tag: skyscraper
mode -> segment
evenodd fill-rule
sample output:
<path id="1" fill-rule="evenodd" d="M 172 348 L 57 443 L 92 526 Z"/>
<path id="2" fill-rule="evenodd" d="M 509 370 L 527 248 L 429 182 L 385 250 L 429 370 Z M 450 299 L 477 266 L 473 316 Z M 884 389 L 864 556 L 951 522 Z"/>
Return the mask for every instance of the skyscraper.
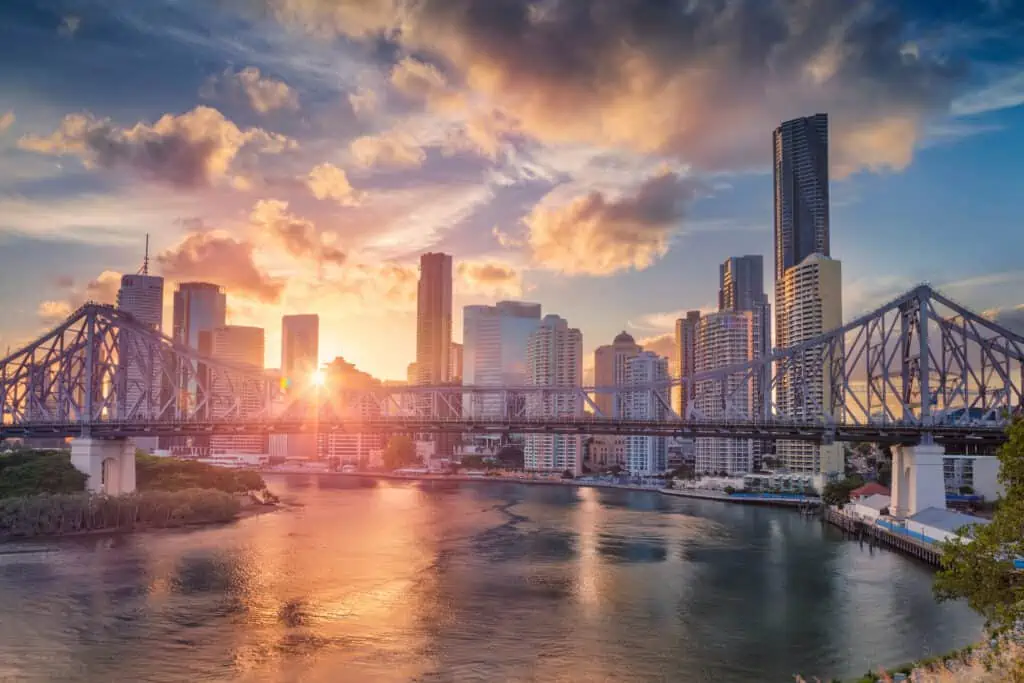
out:
<path id="1" fill-rule="evenodd" d="M 667 442 L 666 437 L 633 435 L 626 438 L 626 469 L 633 474 L 648 475 L 660 474 L 666 470 L 667 462 Z M 637 420 L 663 420 L 667 418 L 669 401 L 668 386 L 661 389 L 632 391 L 626 394 L 623 409 L 624 418 Z M 644 351 L 628 359 L 625 364 L 625 384 L 647 384 L 669 380 L 668 360 L 649 351 Z"/>
<path id="2" fill-rule="evenodd" d="M 462 384 L 468 386 L 522 386 L 528 384 L 527 353 L 530 336 L 539 324 L 541 316 L 541 305 L 527 302 L 503 301 L 493 306 L 476 305 L 463 308 L 463 367 Z M 463 415 L 479 417 L 503 415 L 504 411 L 500 396 L 487 394 L 471 395 L 467 393 L 463 397 Z"/>
<path id="3" fill-rule="evenodd" d="M 774 131 L 775 255 L 774 279 L 777 284 L 783 277 L 785 270 L 800 263 L 812 253 L 830 254 L 829 169 L 828 114 L 816 114 L 784 122 Z"/>
<path id="4" fill-rule="evenodd" d="M 697 329 L 695 372 L 705 372 L 748 362 L 753 357 L 757 337 L 755 315 L 750 311 L 721 311 L 701 317 Z M 699 381 L 695 388 L 694 408 L 705 419 L 749 419 L 753 416 L 754 403 L 753 388 L 743 372 L 725 380 L 725 387 L 718 381 Z M 696 472 L 738 474 L 752 471 L 754 452 L 751 440 L 745 439 L 700 437 L 696 439 Z"/>
<path id="5" fill-rule="evenodd" d="M 125 329 L 119 337 L 119 356 L 125 371 L 127 384 L 123 400 L 117 409 L 125 416 L 132 415 L 158 419 L 162 395 L 163 356 L 149 352 L 153 347 L 147 344 L 134 343 L 133 335 Z M 123 275 L 117 297 L 117 308 L 131 315 L 134 319 L 155 332 L 162 334 L 164 281 L 162 277 L 149 275 L 148 266 L 148 238 L 147 234 L 145 259 L 139 273 Z M 151 451 L 158 447 L 158 439 L 153 436 L 133 439 L 137 448 Z"/>
<path id="6" fill-rule="evenodd" d="M 546 315 L 529 337 L 527 353 L 527 365 L 528 383 L 537 386 L 582 387 L 582 335 L 579 329 L 569 327 L 566 320 L 556 315 Z M 531 435 L 524 437 L 525 468 L 529 470 L 569 471 L 578 476 L 582 467 L 582 443 L 579 435 Z M 529 417 L 581 416 L 583 412 L 582 398 L 573 394 L 559 393 L 538 394 L 530 392 L 526 404 L 526 412 Z"/>
<path id="7" fill-rule="evenodd" d="M 801 263 L 787 270 L 779 289 L 781 297 L 778 307 L 785 312 L 777 329 L 777 342 L 780 347 L 789 347 L 811 339 L 842 324 L 841 263 L 820 254 L 811 254 Z M 806 352 L 803 361 L 803 379 L 789 372 L 780 377 L 776 398 L 779 408 L 787 417 L 817 421 L 823 415 L 832 413 L 831 385 L 828 374 L 831 361 L 812 350 Z M 798 472 L 830 474 L 843 471 L 843 456 L 840 444 L 822 445 L 791 441 L 778 441 L 776 448 L 777 457 L 785 467 Z"/>
<path id="8" fill-rule="evenodd" d="M 461 383 L 463 374 L 464 358 L 464 345 L 456 342 L 452 342 L 450 351 L 449 366 L 449 380 L 456 383 Z"/>
<path id="9" fill-rule="evenodd" d="M 281 372 L 290 386 L 300 388 L 308 385 L 319 364 L 319 317 L 315 314 L 306 314 L 302 315 L 287 315 L 282 318 Z"/>
<path id="10" fill-rule="evenodd" d="M 439 253 L 426 253 L 421 256 L 417 303 L 416 363 L 418 384 L 439 385 L 449 381 L 451 344 L 452 340 L 452 259 L 450 255 Z"/>
<path id="11" fill-rule="evenodd" d="M 700 311 L 688 311 L 685 318 L 677 319 L 675 327 L 676 367 L 674 375 L 678 378 L 684 378 L 692 376 L 696 370 L 696 355 L 698 328 L 701 316 Z M 686 384 L 682 384 L 675 387 L 672 399 L 674 409 L 684 420 L 694 395 L 693 387 Z"/>
<path id="12" fill-rule="evenodd" d="M 257 327 L 225 325 L 213 329 L 210 334 L 213 357 L 237 365 L 249 366 L 254 370 L 262 370 L 264 366 L 265 338 L 264 329 Z M 215 368 L 211 370 L 212 418 L 217 419 L 236 415 L 243 419 L 257 416 L 263 405 L 264 397 L 258 385 L 248 383 L 241 387 Z M 211 453 L 248 453 L 262 454 L 267 452 L 267 437 L 259 435 L 216 435 L 211 438 Z"/>
<path id="13" fill-rule="evenodd" d="M 624 331 L 615 337 L 612 344 L 599 347 L 595 350 L 594 356 L 595 364 L 595 386 L 619 386 L 627 383 L 627 364 L 629 360 L 638 356 L 642 350 L 631 335 Z M 616 405 L 622 401 L 622 397 L 607 393 L 595 393 L 594 402 L 604 416 L 610 418 L 623 416 L 623 405 Z"/>

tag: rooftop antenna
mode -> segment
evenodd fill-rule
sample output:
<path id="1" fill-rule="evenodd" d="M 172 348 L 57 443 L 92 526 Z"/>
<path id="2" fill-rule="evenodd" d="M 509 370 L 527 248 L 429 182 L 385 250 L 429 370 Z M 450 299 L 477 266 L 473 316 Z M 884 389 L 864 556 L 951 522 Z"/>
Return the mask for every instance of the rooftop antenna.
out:
<path id="1" fill-rule="evenodd" d="M 149 263 L 149 234 L 147 233 L 145 237 L 145 254 L 143 264 L 140 272 L 143 275 L 148 275 Z"/>

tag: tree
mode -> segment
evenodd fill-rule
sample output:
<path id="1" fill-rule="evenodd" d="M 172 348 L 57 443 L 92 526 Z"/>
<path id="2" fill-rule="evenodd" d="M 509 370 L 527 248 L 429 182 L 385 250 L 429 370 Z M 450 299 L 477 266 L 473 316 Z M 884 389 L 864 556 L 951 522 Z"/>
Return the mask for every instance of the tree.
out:
<path id="1" fill-rule="evenodd" d="M 975 491 L 971 486 L 967 485 L 963 485 L 959 487 L 959 493 L 962 495 L 973 495 Z"/>
<path id="2" fill-rule="evenodd" d="M 461 460 L 461 466 L 466 468 L 475 469 L 480 469 L 485 467 L 484 458 L 479 455 L 464 455 Z"/>
<path id="3" fill-rule="evenodd" d="M 562 476 L 563 479 L 573 479 L 574 477 L 573 473 L 568 469 L 567 469 L 563 471 Z"/>
<path id="4" fill-rule="evenodd" d="M 74 493 L 84 491 L 88 477 L 72 465 L 69 453 L 58 451 L 43 451 L 33 452 L 23 451 L 0 456 L 0 498 L 32 495 L 41 493 L 58 494 Z"/>
<path id="5" fill-rule="evenodd" d="M 403 468 L 413 464 L 418 464 L 418 460 L 416 456 L 415 445 L 410 437 L 403 435 L 395 435 L 388 443 L 383 453 L 382 457 L 385 468 L 389 470 L 394 470 Z"/>
<path id="6" fill-rule="evenodd" d="M 825 486 L 821 496 L 822 502 L 827 505 L 843 506 L 851 501 L 850 495 L 853 490 L 862 486 L 864 482 L 860 477 L 854 476 L 838 481 L 828 482 Z"/>
<path id="7" fill-rule="evenodd" d="M 725 494 L 730 495 L 734 494 L 736 491 L 735 487 L 730 486 L 726 486 L 723 490 Z"/>
<path id="8" fill-rule="evenodd" d="M 1014 558 L 1024 558 L 1024 535 L 1020 532 L 1024 524 L 1024 419 L 1018 417 L 1008 428 L 1008 441 L 999 449 L 1000 470 L 999 479 L 1005 489 L 1005 495 L 1000 501 L 989 524 L 973 526 L 970 531 L 964 530 L 966 543 L 952 539 L 942 543 L 942 567 L 937 574 L 933 589 L 939 601 L 965 598 L 970 606 L 985 616 L 987 628 L 994 632 L 1004 631 L 1019 625 L 1024 621 L 1024 575 L 1014 567 Z"/>
<path id="9" fill-rule="evenodd" d="M 498 459 L 504 467 L 515 469 L 523 469 L 524 465 L 524 455 L 523 451 L 520 447 L 513 445 L 506 445 L 501 448 L 496 455 Z"/>

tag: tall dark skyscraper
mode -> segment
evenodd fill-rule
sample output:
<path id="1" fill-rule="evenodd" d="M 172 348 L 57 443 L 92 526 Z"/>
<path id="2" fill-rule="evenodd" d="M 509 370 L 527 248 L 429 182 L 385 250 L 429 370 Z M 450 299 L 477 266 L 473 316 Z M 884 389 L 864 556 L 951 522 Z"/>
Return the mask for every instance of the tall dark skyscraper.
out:
<path id="1" fill-rule="evenodd" d="M 817 114 L 784 122 L 774 132 L 774 210 L 775 263 L 774 278 L 776 283 L 781 281 L 786 269 L 799 264 L 813 252 L 830 256 L 828 114 Z"/>
<path id="2" fill-rule="evenodd" d="M 417 384 L 440 385 L 449 381 L 452 334 L 452 256 L 441 253 L 426 253 L 421 256 L 417 303 L 417 325 L 416 350 Z"/>
<path id="3" fill-rule="evenodd" d="M 287 315 L 282 318 L 282 349 L 281 372 L 291 385 L 300 388 L 308 385 L 319 364 L 319 317 L 315 314 L 303 314 L 301 315 Z"/>
<path id="4" fill-rule="evenodd" d="M 720 265 L 719 311 L 752 311 L 755 315 L 755 342 L 757 346 L 755 358 L 769 354 L 771 350 L 771 337 L 770 304 L 764 288 L 763 255 L 747 255 L 736 257 L 731 257 Z"/>

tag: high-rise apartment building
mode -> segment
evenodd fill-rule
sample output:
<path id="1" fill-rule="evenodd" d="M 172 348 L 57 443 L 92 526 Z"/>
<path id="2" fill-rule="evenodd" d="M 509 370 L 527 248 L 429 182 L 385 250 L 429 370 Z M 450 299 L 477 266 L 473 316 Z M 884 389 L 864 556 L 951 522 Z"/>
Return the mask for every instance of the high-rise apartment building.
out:
<path id="1" fill-rule="evenodd" d="M 786 270 L 779 291 L 781 298 L 777 308 L 785 311 L 776 330 L 778 346 L 787 347 L 801 343 L 842 325 L 841 262 L 820 254 L 810 254 L 803 262 Z M 789 372 L 779 378 L 776 399 L 779 409 L 787 417 L 817 421 L 825 414 L 835 414 L 828 372 L 830 359 L 821 357 L 817 350 L 806 351 L 802 379 Z M 777 456 L 783 465 L 792 471 L 829 474 L 843 471 L 843 455 L 839 444 L 824 446 L 808 442 L 778 441 L 776 448 Z"/>
<path id="2" fill-rule="evenodd" d="M 719 310 L 744 311 L 752 311 L 760 321 L 759 338 L 755 341 L 760 350 L 760 357 L 771 353 L 771 333 L 770 304 L 764 288 L 763 257 L 758 254 L 728 258 L 720 267 Z"/>
<path id="3" fill-rule="evenodd" d="M 308 386 L 319 365 L 319 316 L 315 314 L 304 314 L 282 316 L 281 372 L 289 387 L 302 388 Z"/>
<path id="4" fill-rule="evenodd" d="M 697 331 L 696 372 L 710 371 L 750 361 L 754 355 L 757 336 L 756 319 L 752 311 L 719 311 L 701 317 Z M 695 388 L 694 409 L 705 419 L 735 419 L 739 421 L 750 419 L 753 415 L 754 401 L 752 385 L 746 379 L 746 373 L 738 373 L 725 381 L 724 391 L 719 381 L 700 381 Z M 696 439 L 696 472 L 701 473 L 716 473 L 739 474 L 752 471 L 754 463 L 754 449 L 750 439 L 714 438 L 701 437 Z"/>
<path id="5" fill-rule="evenodd" d="M 688 311 L 685 317 L 676 320 L 674 341 L 676 352 L 674 375 L 678 379 L 692 376 L 696 370 L 696 354 L 699 326 L 701 315 L 700 311 Z M 693 403 L 694 391 L 693 387 L 686 384 L 680 384 L 673 388 L 672 405 L 679 416 L 686 419 L 689 406 Z"/>
<path id="6" fill-rule="evenodd" d="M 775 224 L 774 228 L 775 256 L 774 278 L 777 284 L 787 269 L 800 263 L 812 253 L 830 254 L 829 161 L 828 114 L 816 114 L 784 122 L 774 132 L 774 164 Z"/>
<path id="7" fill-rule="evenodd" d="M 665 472 L 667 465 L 667 441 L 666 437 L 634 435 L 626 437 L 626 469 L 633 474 L 653 475 Z M 623 417 L 634 420 L 666 420 L 669 412 L 669 392 L 667 384 L 664 388 L 646 389 L 626 393 L 623 408 Z M 667 381 L 669 377 L 668 360 L 649 351 L 644 351 L 626 361 L 624 384 L 641 385 Z"/>
<path id="8" fill-rule="evenodd" d="M 127 382 L 124 405 L 119 409 L 137 416 L 142 415 L 153 418 L 159 417 L 158 413 L 161 395 L 162 357 L 144 353 L 150 346 L 133 342 L 131 333 L 122 333 L 119 343 L 119 351 L 126 368 Z M 141 273 L 123 275 L 117 297 L 117 307 L 151 330 L 161 334 L 163 319 L 163 301 L 164 281 L 162 277 Z"/>
<path id="9" fill-rule="evenodd" d="M 538 386 L 582 387 L 582 335 L 579 329 L 570 328 L 566 320 L 556 315 L 547 315 L 540 322 L 529 338 L 527 352 L 527 366 L 528 384 Z M 580 436 L 568 435 L 531 435 L 524 436 L 524 450 L 525 466 L 527 470 L 569 471 L 576 475 L 582 472 L 582 445 Z M 578 395 L 552 392 L 544 395 L 529 393 L 526 403 L 526 412 L 529 417 L 575 417 L 583 414 L 583 400 Z"/>
<path id="10" fill-rule="evenodd" d="M 462 384 L 466 386 L 522 386 L 528 384 L 527 353 L 530 337 L 539 324 L 541 316 L 541 304 L 503 300 L 492 306 L 477 305 L 465 307 L 463 313 L 463 367 Z M 503 415 L 506 407 L 501 404 L 501 396 L 488 394 L 474 395 L 468 393 L 463 396 L 463 415 L 481 417 Z M 508 406 L 514 412 L 516 406 Z"/>
<path id="11" fill-rule="evenodd" d="M 213 357 L 237 365 L 243 365 L 261 371 L 264 366 L 265 337 L 263 328 L 245 326 L 225 325 L 212 329 L 211 336 Z M 257 416 L 263 407 L 264 396 L 259 386 L 251 383 L 240 386 L 237 381 L 233 382 L 222 370 L 210 368 L 212 419 L 221 419 L 236 416 L 243 419 Z M 267 454 L 267 437 L 259 435 L 216 435 L 211 437 L 210 448 L 212 454 L 231 453 Z"/>
<path id="12" fill-rule="evenodd" d="M 212 342 L 212 330 L 225 325 L 226 311 L 226 297 L 219 285 L 202 282 L 184 282 L 179 284 L 173 296 L 172 323 L 172 338 L 177 342 L 199 351 L 202 355 L 211 355 L 213 351 Z M 198 405 L 204 400 L 194 376 L 206 374 L 207 370 L 205 364 L 180 359 L 174 370 L 175 387 L 164 387 L 165 391 L 177 391 L 181 404 Z M 209 437 L 200 435 L 189 438 L 183 437 L 161 437 L 160 442 L 163 447 L 182 447 L 189 446 L 202 450 L 209 447 Z"/>
<path id="13" fill-rule="evenodd" d="M 637 344 L 632 336 L 624 331 L 615 337 L 612 344 L 599 347 L 594 351 L 595 371 L 595 383 L 596 387 L 607 386 L 619 386 L 627 383 L 627 365 L 630 360 L 638 356 L 642 352 L 642 348 Z M 604 416 L 610 418 L 621 417 L 623 413 L 622 396 L 609 393 L 603 393 L 597 392 L 592 399 Z"/>
<path id="14" fill-rule="evenodd" d="M 377 418 L 381 416 L 381 405 L 369 396 L 362 397 L 355 405 L 351 405 L 351 400 L 344 397 L 345 392 L 371 390 L 382 386 L 381 382 L 369 374 L 360 370 L 339 356 L 325 367 L 326 382 L 321 391 L 328 395 L 324 398 L 329 401 L 332 394 L 338 394 L 342 397 L 338 404 L 349 405 L 353 417 L 361 419 Z M 385 445 L 382 435 L 370 432 L 347 431 L 333 431 L 319 435 L 319 453 L 321 458 L 337 458 L 340 465 L 353 465 L 361 469 L 379 465 L 382 451 Z"/>
<path id="15" fill-rule="evenodd" d="M 417 321 L 416 354 L 417 384 L 440 385 L 450 381 L 450 359 L 452 340 L 452 256 L 441 253 L 426 253 L 421 256 L 417 301 Z"/>

